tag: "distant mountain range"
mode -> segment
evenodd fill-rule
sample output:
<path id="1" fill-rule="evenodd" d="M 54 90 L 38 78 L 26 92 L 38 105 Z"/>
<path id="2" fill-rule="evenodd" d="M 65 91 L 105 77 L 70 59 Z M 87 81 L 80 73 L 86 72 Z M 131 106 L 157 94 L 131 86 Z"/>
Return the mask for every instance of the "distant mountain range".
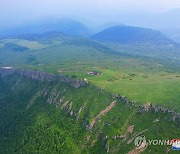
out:
<path id="1" fill-rule="evenodd" d="M 165 36 L 164 34 L 158 31 L 150 29 L 142 28 L 138 27 L 126 26 L 115 26 L 106 29 L 98 33 L 94 34 L 91 38 L 99 41 L 106 41 L 120 43 L 156 43 L 169 44 L 173 43 L 173 41 Z"/>
<path id="2" fill-rule="evenodd" d="M 174 29 L 178 29 L 180 26 L 180 20 L 178 20 L 180 16 L 180 8 L 176 9 L 175 9 L 164 12 L 156 13 L 139 12 L 120 12 L 112 16 L 111 17 L 109 20 L 113 21 L 122 23 L 126 25 L 129 25 L 139 27 L 149 28 L 156 29 L 169 28 Z M 107 20 L 108 22 L 108 19 L 106 19 Z"/>
<path id="3" fill-rule="evenodd" d="M 59 19 L 52 19 L 40 21 L 37 23 L 21 26 L 5 30 L 0 32 L 0 37 L 4 37 L 11 36 L 29 34 L 42 34 L 54 32 L 59 33 L 66 35 L 77 36 L 86 36 L 90 35 L 90 29 L 86 26 L 79 22 L 71 19 L 61 18 L 57 18 Z"/>
<path id="4" fill-rule="evenodd" d="M 70 19 L 64 18 L 58 18 L 54 19 L 49 19 L 38 21 L 39 22 L 23 25 L 2 31 L 0 33 L 0 38 L 9 38 L 7 37 L 19 38 L 30 39 L 35 37 L 37 38 L 39 37 L 59 35 L 78 36 L 89 38 L 101 41 L 109 41 L 119 43 L 158 43 L 169 44 L 173 43 L 173 41 L 165 36 L 164 34 L 158 31 L 150 29 L 130 26 L 125 26 L 124 24 L 118 23 L 108 23 L 98 27 L 98 28 L 94 29 L 94 30 L 83 24 L 78 21 Z"/>

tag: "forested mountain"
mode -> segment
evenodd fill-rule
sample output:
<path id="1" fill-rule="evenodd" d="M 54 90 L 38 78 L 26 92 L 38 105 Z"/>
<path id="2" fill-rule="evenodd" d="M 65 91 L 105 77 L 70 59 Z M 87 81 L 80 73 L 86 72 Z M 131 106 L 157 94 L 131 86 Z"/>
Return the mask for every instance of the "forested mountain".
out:
<path id="1" fill-rule="evenodd" d="M 138 27 L 124 26 L 113 26 L 115 27 L 111 27 L 104 30 L 103 31 L 93 35 L 91 38 L 96 40 L 103 41 L 107 41 L 119 43 L 153 43 L 160 44 L 158 43 L 165 44 L 169 44 L 174 42 L 165 36 L 165 35 L 158 31 L 150 29 L 142 28 Z"/>
<path id="2" fill-rule="evenodd" d="M 158 107 L 159 106 L 147 105 L 143 106 L 135 104 L 124 97 L 119 95 L 113 95 L 97 87 L 90 84 L 83 85 L 77 88 L 72 86 L 70 81 L 67 82 L 55 80 L 50 80 L 50 76 L 47 74 L 22 70 L 13 70 L 5 68 L 0 70 L 0 114 L 1 118 L 0 125 L 0 144 L 1 154 L 14 153 L 47 153 L 77 153 L 124 153 L 136 151 L 137 152 L 145 150 L 152 153 L 161 152 L 172 151 L 170 146 L 157 146 L 149 145 L 138 151 L 134 146 L 134 138 L 140 135 L 144 134 L 147 139 L 168 139 L 172 139 L 180 135 L 178 129 L 180 121 L 177 114 L 169 109 Z"/>
<path id="3" fill-rule="evenodd" d="M 41 20 L 32 24 L 28 24 L 17 26 L 17 27 L 1 31 L 0 36 L 1 37 L 20 36 L 18 35 L 43 34 L 55 32 L 58 33 L 65 35 L 78 36 L 88 36 L 90 33 L 90 29 L 83 24 L 77 21 L 71 19 L 63 18 L 50 18 L 52 19 Z"/>

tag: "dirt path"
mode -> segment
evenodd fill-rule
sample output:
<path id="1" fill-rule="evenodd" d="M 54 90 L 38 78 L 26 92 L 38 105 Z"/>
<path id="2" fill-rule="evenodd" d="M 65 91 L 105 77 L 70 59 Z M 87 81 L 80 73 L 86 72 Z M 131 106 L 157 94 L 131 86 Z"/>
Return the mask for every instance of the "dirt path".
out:
<path id="1" fill-rule="evenodd" d="M 135 148 L 129 152 L 127 153 L 130 154 L 140 154 L 146 150 L 148 146 L 148 144 L 146 144 L 144 148 L 139 149 Z"/>
<path id="2" fill-rule="evenodd" d="M 132 133 L 134 129 L 134 125 L 131 125 L 130 127 L 129 125 L 124 135 L 121 135 L 120 138 L 124 138 L 126 140 L 128 136 L 129 132 L 131 134 Z"/>
<path id="3" fill-rule="evenodd" d="M 114 100 L 112 103 L 99 113 L 92 121 L 90 125 L 90 129 L 92 129 L 97 121 L 99 120 L 101 116 L 102 116 L 106 113 L 110 111 L 116 104 L 116 103 Z"/>

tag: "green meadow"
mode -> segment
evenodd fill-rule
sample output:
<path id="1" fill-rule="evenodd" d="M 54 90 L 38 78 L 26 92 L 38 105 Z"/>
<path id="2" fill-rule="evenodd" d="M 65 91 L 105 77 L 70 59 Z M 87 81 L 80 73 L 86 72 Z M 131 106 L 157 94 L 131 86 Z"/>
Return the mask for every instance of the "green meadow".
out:
<path id="1" fill-rule="evenodd" d="M 177 111 L 180 111 L 179 101 L 180 99 L 180 68 L 178 62 L 174 62 L 174 57 L 166 61 L 163 59 L 159 59 L 159 53 L 157 57 L 138 56 L 134 54 L 133 56 L 125 54 L 130 52 L 127 46 L 122 48 L 123 52 L 112 48 L 112 45 L 108 46 L 88 39 L 68 37 L 49 37 L 47 38 L 43 38 L 39 40 L 8 39 L 0 40 L 0 66 L 11 66 L 17 68 L 23 68 L 43 71 L 51 73 L 58 73 L 68 75 L 80 79 L 86 78 L 89 82 L 102 88 L 111 93 L 117 93 L 137 102 L 141 104 L 145 104 L 151 102 L 155 104 L 171 108 Z M 163 47 L 151 46 L 158 53 L 163 51 Z M 92 71 L 96 72 L 100 72 L 100 75 L 91 75 L 87 73 Z M 149 50 L 150 48 L 147 49 L 141 45 L 141 50 Z M 177 49 L 172 50 L 177 52 Z M 137 47 L 135 49 L 137 52 Z"/>

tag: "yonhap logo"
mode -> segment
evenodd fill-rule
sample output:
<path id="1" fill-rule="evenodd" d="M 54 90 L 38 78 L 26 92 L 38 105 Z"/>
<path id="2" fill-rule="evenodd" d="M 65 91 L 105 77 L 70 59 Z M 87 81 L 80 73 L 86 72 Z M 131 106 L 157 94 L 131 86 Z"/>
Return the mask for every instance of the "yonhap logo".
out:
<path id="1" fill-rule="evenodd" d="M 144 148 L 148 145 L 152 145 L 154 146 L 161 145 L 165 145 L 172 146 L 172 150 L 180 150 L 180 139 L 166 140 L 156 140 L 158 139 L 152 140 L 146 140 L 145 136 L 139 136 L 135 138 L 134 143 L 136 147 L 136 149 L 140 149 Z"/>
<path id="2" fill-rule="evenodd" d="M 145 147 L 147 143 L 146 140 L 145 136 L 139 136 L 135 138 L 134 143 L 137 149 L 140 149 Z"/>

